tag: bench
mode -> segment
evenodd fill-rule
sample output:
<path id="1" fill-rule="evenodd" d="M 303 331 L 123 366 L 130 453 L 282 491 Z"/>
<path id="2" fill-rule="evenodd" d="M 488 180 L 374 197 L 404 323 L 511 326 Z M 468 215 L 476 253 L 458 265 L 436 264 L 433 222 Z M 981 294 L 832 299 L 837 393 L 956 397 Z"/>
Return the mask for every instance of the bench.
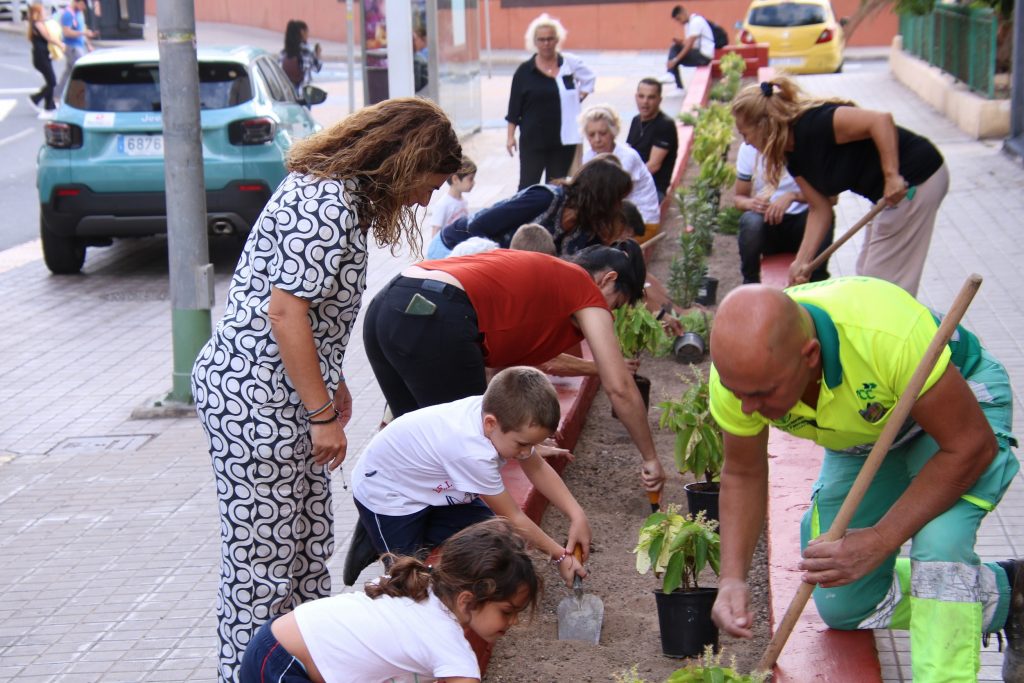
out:
<path id="1" fill-rule="evenodd" d="M 741 55 L 747 64 L 742 77 L 757 77 L 759 69 L 769 66 L 769 59 L 768 55 L 769 47 L 767 43 L 759 43 L 755 44 L 748 44 L 728 45 L 715 51 L 715 56 L 710 64 L 712 80 L 721 77 L 720 61 L 725 54 L 734 53 Z"/>

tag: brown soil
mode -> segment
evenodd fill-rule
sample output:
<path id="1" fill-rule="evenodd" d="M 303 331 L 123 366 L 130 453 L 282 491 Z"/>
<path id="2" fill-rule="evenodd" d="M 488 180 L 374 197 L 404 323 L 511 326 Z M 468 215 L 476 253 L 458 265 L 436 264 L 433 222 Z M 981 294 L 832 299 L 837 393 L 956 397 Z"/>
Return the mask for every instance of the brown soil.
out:
<path id="1" fill-rule="evenodd" d="M 602 391 L 598 393 L 575 451 L 576 459 L 564 472 L 565 481 L 589 516 L 594 540 L 584 590 L 603 599 L 605 611 L 600 645 L 557 640 L 557 604 L 570 594 L 552 569 L 539 561 L 538 569 L 547 581 L 547 592 L 535 618 L 519 625 L 497 643 L 484 681 L 491 683 L 501 681 L 558 682 L 609 681 L 636 664 L 641 678 L 654 683 L 662 681 L 688 661 L 663 657 L 653 591 L 659 584 L 652 574 L 640 575 L 635 570 L 635 547 L 639 527 L 651 510 L 638 481 L 640 459 L 624 427 L 611 417 L 610 403 Z M 663 466 L 669 474 L 662 501 L 686 507 L 683 485 L 694 480 L 691 475 L 678 475 L 673 460 L 674 434 L 657 429 L 658 401 L 682 395 L 690 376 L 687 368 L 671 358 L 644 358 L 640 372 L 652 380 L 650 420 Z M 750 582 L 756 617 L 755 638 L 748 641 L 722 636 L 720 644 L 727 660 L 734 655 L 739 672 L 751 672 L 768 643 L 767 571 L 763 539 L 756 552 Z M 718 300 L 740 282 L 735 236 L 716 236 L 708 272 L 719 279 Z M 668 233 L 658 247 L 650 266 L 654 274 L 665 279 L 678 234 L 678 220 L 667 220 Z M 554 538 L 564 538 L 567 522 L 559 511 L 549 507 L 542 525 Z M 706 569 L 701 584 L 715 586 L 716 576 Z M 710 362 L 706 361 L 699 367 L 706 373 Z M 731 203 L 731 193 L 722 200 Z"/>

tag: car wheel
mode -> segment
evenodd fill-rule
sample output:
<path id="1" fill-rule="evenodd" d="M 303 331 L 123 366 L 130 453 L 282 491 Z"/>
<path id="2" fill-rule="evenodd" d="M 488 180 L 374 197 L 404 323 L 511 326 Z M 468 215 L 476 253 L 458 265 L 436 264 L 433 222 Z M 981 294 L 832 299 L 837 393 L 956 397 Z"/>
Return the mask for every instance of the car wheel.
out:
<path id="1" fill-rule="evenodd" d="M 45 221 L 41 218 L 40 225 L 40 233 L 45 263 L 51 272 L 58 275 L 79 273 L 84 263 L 86 248 L 80 241 L 73 237 L 67 237 L 56 234 L 47 228 Z"/>
<path id="2" fill-rule="evenodd" d="M 834 73 L 841 73 L 843 69 L 844 62 L 840 62 Z"/>

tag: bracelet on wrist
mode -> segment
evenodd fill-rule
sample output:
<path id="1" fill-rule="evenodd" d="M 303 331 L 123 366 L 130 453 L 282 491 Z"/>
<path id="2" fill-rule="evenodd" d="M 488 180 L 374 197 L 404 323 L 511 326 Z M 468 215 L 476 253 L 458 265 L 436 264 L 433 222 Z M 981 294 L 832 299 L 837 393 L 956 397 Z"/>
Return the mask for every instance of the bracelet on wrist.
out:
<path id="1" fill-rule="evenodd" d="M 560 564 L 571 554 L 563 550 L 561 556 L 556 559 L 552 557 L 549 561 L 552 565 L 556 566 L 560 566 Z"/>
<path id="2" fill-rule="evenodd" d="M 308 412 L 308 417 L 312 418 L 326 411 L 333 406 L 333 399 L 329 398 L 326 403 L 317 409 L 313 411 Z"/>
<path id="3" fill-rule="evenodd" d="M 328 424 L 337 420 L 339 416 L 338 410 L 332 408 L 332 413 L 327 417 L 318 419 L 314 419 L 310 418 L 309 421 L 310 424 L 317 425 Z"/>

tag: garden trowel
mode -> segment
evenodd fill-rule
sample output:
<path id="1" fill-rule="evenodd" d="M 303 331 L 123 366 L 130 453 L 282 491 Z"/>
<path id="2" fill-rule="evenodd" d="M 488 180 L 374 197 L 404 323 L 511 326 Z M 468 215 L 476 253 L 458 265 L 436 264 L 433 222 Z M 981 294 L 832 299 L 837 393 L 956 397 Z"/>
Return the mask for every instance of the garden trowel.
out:
<path id="1" fill-rule="evenodd" d="M 583 594 L 582 580 L 577 574 L 573 581 L 573 589 L 574 595 L 563 599 L 558 607 L 558 640 L 575 640 L 588 642 L 599 643 L 604 611 L 603 602 L 596 596 Z M 573 555 L 582 564 L 582 549 L 581 545 L 576 545 Z"/>

